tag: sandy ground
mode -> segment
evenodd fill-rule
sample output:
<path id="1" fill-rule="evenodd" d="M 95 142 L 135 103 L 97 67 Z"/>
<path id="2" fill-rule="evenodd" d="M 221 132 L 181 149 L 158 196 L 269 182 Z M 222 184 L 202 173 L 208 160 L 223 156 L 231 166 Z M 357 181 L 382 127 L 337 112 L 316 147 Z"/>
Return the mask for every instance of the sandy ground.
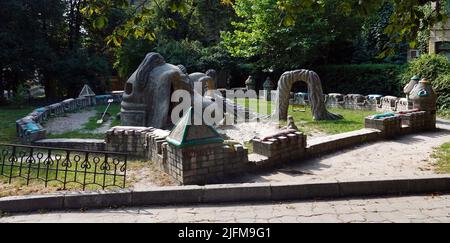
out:
<path id="1" fill-rule="evenodd" d="M 243 144 L 253 139 L 253 138 L 275 133 L 280 130 L 275 123 L 267 122 L 250 122 L 248 123 L 244 123 L 231 126 L 223 127 L 217 129 L 219 133 L 224 134 L 230 138 L 230 140 L 233 140 Z"/>
<path id="2" fill-rule="evenodd" d="M 49 120 L 44 126 L 50 134 L 63 134 L 63 133 L 82 129 L 84 124 L 88 122 L 90 118 L 96 115 L 96 110 L 86 110 L 81 112 L 73 113 L 67 113 L 65 116 L 55 117 Z"/>
<path id="3" fill-rule="evenodd" d="M 90 118 L 96 116 L 97 112 L 94 110 L 86 110 L 76 113 L 69 113 L 64 116 L 58 117 L 53 118 L 48 121 L 44 126 L 50 134 L 62 134 L 68 132 L 74 131 L 78 131 L 88 133 L 93 133 L 97 134 L 106 133 L 106 131 L 110 129 L 110 124 L 111 126 L 112 121 L 111 119 L 107 121 L 99 128 L 95 130 L 91 131 L 83 131 L 84 124 L 88 122 Z"/>
<path id="4" fill-rule="evenodd" d="M 272 122 L 251 122 L 247 123 L 243 123 L 231 126 L 221 127 L 217 129 L 219 133 L 224 134 L 232 140 L 236 141 L 242 144 L 250 141 L 256 137 L 263 137 L 270 134 L 274 134 L 281 131 L 277 124 Z M 319 131 L 311 131 L 307 134 L 309 138 L 314 138 L 326 136 L 328 135 L 324 133 Z"/>
<path id="5" fill-rule="evenodd" d="M 434 148 L 450 141 L 450 121 L 439 120 L 438 125 L 439 131 L 406 136 L 394 140 L 362 145 L 357 147 L 318 158 L 290 165 L 271 173 L 250 174 L 231 182 L 267 182 L 296 183 L 329 180 L 345 180 L 362 179 L 364 180 L 387 177 L 423 176 L 435 174 L 434 170 L 435 166 L 434 162 L 431 158 Z"/>

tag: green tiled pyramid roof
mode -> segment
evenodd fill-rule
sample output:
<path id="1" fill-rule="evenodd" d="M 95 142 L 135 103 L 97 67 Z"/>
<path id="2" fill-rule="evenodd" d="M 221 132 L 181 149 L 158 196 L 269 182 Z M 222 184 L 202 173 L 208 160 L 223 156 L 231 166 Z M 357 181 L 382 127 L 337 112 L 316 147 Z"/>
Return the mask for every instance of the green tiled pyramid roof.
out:
<path id="1" fill-rule="evenodd" d="M 192 108 L 190 108 L 188 112 L 181 119 L 166 139 L 168 143 L 169 143 L 178 147 L 185 147 L 198 145 L 202 145 L 216 143 L 223 143 L 224 139 L 220 135 L 213 127 L 205 124 L 201 125 L 193 125 Z"/>

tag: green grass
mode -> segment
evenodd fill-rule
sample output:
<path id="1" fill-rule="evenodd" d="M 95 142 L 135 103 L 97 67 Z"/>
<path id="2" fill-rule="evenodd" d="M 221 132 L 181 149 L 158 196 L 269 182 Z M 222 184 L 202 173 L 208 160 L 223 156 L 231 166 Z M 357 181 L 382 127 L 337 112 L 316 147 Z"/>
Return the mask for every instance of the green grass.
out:
<path id="1" fill-rule="evenodd" d="M 296 123 L 300 130 L 307 133 L 314 131 L 318 131 L 330 134 L 336 134 L 358 130 L 364 128 L 364 118 L 368 116 L 377 113 L 372 111 L 361 111 L 341 109 L 329 109 L 329 111 L 335 113 L 343 115 L 344 119 L 340 120 L 326 121 L 313 121 L 312 115 L 310 107 L 306 107 L 306 112 L 304 107 L 296 106 L 290 106 L 289 111 L 289 115 L 293 116 Z M 261 114 L 268 114 L 271 112 L 262 112 L 260 107 L 271 107 L 270 102 L 269 103 L 263 100 L 259 100 L 259 107 L 256 99 L 238 99 L 237 103 L 249 108 L 253 111 L 256 111 Z"/>
<path id="2" fill-rule="evenodd" d="M 35 108 L 29 106 L 21 107 L 4 106 L 0 106 L 0 143 L 16 143 L 18 142 L 16 130 L 16 126 L 15 121 L 25 116 L 31 112 Z"/>
<path id="3" fill-rule="evenodd" d="M 445 109 L 447 110 L 442 110 L 438 111 L 438 117 L 442 118 L 443 119 L 450 120 L 450 109 Z"/>
<path id="4" fill-rule="evenodd" d="M 437 172 L 440 173 L 450 173 L 450 143 L 445 143 L 445 144 L 438 148 L 436 148 L 434 154 L 431 156 L 437 160 Z"/>
<path id="5" fill-rule="evenodd" d="M 38 171 L 37 165 L 30 170 L 30 177 L 31 179 L 28 186 L 26 178 L 29 169 L 25 166 L 21 169 L 23 178 L 21 177 L 13 178 L 10 185 L 8 177 L 2 175 L 9 175 L 11 167 L 7 165 L 0 167 L 0 197 L 23 195 L 48 193 L 63 190 L 63 182 L 65 178 L 68 183 L 66 185 L 66 190 L 82 190 L 83 186 L 78 183 L 83 183 L 85 179 L 87 184 L 84 190 L 97 190 L 102 189 L 103 180 L 108 189 L 117 189 L 123 185 L 123 177 L 108 175 L 104 176 L 102 173 L 101 166 L 104 160 L 102 158 L 97 164 L 97 175 L 92 174 L 95 170 L 95 163 L 90 159 L 91 168 L 87 169 L 87 172 L 92 172 L 84 176 L 84 168 L 81 167 L 81 163 L 76 164 L 73 159 L 75 155 L 74 153 L 71 157 L 73 163 L 69 166 L 67 176 L 64 170 L 65 168 L 62 164 L 63 159 L 62 157 L 59 163 L 59 171 L 55 172 L 56 162 L 53 166 L 49 166 L 48 174 L 48 178 L 53 181 L 48 182 L 47 188 L 45 186 L 45 182 L 36 178 L 39 171 L 40 177 L 38 178 L 45 179 L 47 171 L 47 169 L 44 164 Z M 138 170 L 144 166 L 145 164 L 140 161 L 135 161 L 129 159 L 127 163 L 127 171 L 134 170 Z M 128 176 L 126 181 L 125 188 L 130 187 L 134 182 L 132 177 Z M 106 172 L 111 174 L 114 173 L 114 166 L 110 157 L 109 161 L 110 169 Z M 13 167 L 12 174 L 14 176 L 19 176 L 20 169 L 17 167 Z M 95 178 L 95 182 L 101 185 L 89 184 L 94 182 L 94 176 Z M 75 179 L 75 169 L 79 171 Z M 120 167 L 122 164 L 118 165 L 118 172 Z M 60 180 L 56 182 L 54 179 Z M 114 183 L 114 179 L 117 181 Z M 117 186 L 111 186 L 114 184 Z"/>
<path id="6" fill-rule="evenodd" d="M 93 131 L 101 127 L 102 127 L 103 123 L 98 125 L 97 121 L 100 120 L 103 114 L 107 107 L 107 105 L 100 105 L 95 108 L 97 112 L 97 114 L 89 119 L 89 121 L 85 124 L 84 125 L 84 130 L 91 131 Z M 108 112 L 114 120 L 112 125 L 116 124 L 120 124 L 120 120 L 116 119 L 116 115 L 121 112 L 120 111 L 121 107 L 120 104 L 111 104 L 110 109 L 109 107 Z"/>

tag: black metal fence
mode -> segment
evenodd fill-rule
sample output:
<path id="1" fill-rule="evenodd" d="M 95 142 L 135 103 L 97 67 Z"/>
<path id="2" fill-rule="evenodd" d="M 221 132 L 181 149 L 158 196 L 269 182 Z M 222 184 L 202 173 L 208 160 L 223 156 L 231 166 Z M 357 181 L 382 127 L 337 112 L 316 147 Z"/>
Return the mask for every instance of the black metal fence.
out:
<path id="1" fill-rule="evenodd" d="M 107 152 L 97 152 L 68 149 L 4 144 L 0 144 L 0 177 L 5 177 L 10 185 L 14 179 L 21 179 L 25 181 L 27 186 L 33 180 L 43 181 L 46 187 L 51 183 L 62 184 L 64 190 L 71 185 L 77 185 L 82 186 L 83 190 L 99 187 L 103 189 L 110 187 L 125 188 L 126 184 L 127 158 L 127 154 Z"/>

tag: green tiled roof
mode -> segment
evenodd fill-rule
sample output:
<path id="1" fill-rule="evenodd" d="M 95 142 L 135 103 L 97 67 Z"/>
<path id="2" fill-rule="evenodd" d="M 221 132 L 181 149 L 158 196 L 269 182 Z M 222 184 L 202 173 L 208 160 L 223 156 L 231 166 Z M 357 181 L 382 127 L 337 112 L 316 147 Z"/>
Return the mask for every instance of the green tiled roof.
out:
<path id="1" fill-rule="evenodd" d="M 178 123 L 166 139 L 167 142 L 178 147 L 186 147 L 198 145 L 202 145 L 216 143 L 223 143 L 224 139 L 220 135 L 213 127 L 205 124 L 201 125 L 193 125 L 192 107 L 185 115 Z"/>

